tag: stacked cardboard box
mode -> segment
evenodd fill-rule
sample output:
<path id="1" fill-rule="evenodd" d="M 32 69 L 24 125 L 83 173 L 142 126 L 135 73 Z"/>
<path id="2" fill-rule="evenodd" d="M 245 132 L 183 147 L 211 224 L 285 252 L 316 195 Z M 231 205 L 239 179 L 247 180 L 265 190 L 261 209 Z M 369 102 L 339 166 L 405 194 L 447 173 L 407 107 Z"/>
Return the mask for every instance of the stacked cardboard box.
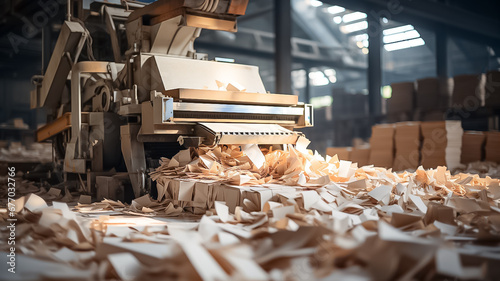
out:
<path id="1" fill-rule="evenodd" d="M 400 121 L 404 119 L 404 121 L 411 119 L 412 115 L 413 115 L 415 86 L 414 82 L 402 82 L 400 83 L 395 83 L 391 84 L 392 92 L 391 98 L 387 100 L 387 115 L 390 122 L 396 121 Z"/>
<path id="2" fill-rule="evenodd" d="M 420 116 L 418 119 L 418 120 L 423 121 L 444 121 L 446 116 L 445 117 L 445 112 L 441 110 L 433 110 L 435 111 L 424 112 L 420 112 Z"/>
<path id="3" fill-rule="evenodd" d="M 485 96 L 485 106 L 489 108 L 493 108 L 496 109 L 500 108 L 500 71 L 491 71 L 486 73 Z"/>
<path id="4" fill-rule="evenodd" d="M 394 124 L 383 124 L 381 125 L 376 125 L 372 127 L 372 135 L 370 139 L 370 154 L 369 163 L 379 167 L 383 167 L 388 168 L 392 167 L 394 154 Z"/>
<path id="5" fill-rule="evenodd" d="M 369 164 L 370 151 L 370 147 L 367 145 L 357 147 L 331 147 L 327 148 L 326 153 L 327 155 L 332 156 L 337 155 L 340 160 L 351 161 L 358 164 L 358 168 Z"/>
<path id="6" fill-rule="evenodd" d="M 348 93 L 341 89 L 335 89 L 333 92 L 333 100 L 336 100 L 332 105 L 333 113 L 332 111 L 334 117 L 343 117 L 357 115 L 357 116 L 362 115 L 368 116 L 368 95 L 362 94 L 356 94 Z"/>
<path id="7" fill-rule="evenodd" d="M 486 136 L 483 132 L 475 131 L 465 131 L 462 140 L 462 146 L 461 163 L 466 164 L 473 162 L 480 161 L 482 160 L 483 151 L 483 147 L 485 140 Z"/>
<path id="8" fill-rule="evenodd" d="M 326 155 L 332 156 L 337 155 L 339 159 L 340 160 L 344 160 L 349 161 L 351 158 L 352 147 L 328 147 L 326 151 Z"/>
<path id="9" fill-rule="evenodd" d="M 435 168 L 438 166 L 446 166 L 450 169 L 454 169 L 460 165 L 460 160 L 462 142 L 463 130 L 461 126 L 461 121 L 435 121 L 431 122 L 421 122 L 421 128 L 423 139 L 421 154 L 422 159 L 421 163 L 424 168 Z"/>
<path id="10" fill-rule="evenodd" d="M 440 92 L 440 83 L 438 78 L 425 78 L 416 81 L 416 104 L 417 108 L 423 112 L 427 112 L 439 109 L 442 102 L 440 98 L 441 97 Z"/>
<path id="11" fill-rule="evenodd" d="M 454 86 L 452 96 L 452 107 L 462 107 L 467 106 L 469 109 L 471 106 L 475 107 L 479 107 L 484 105 L 485 92 L 485 76 L 482 74 L 478 75 L 459 75 L 454 77 Z"/>
<path id="12" fill-rule="evenodd" d="M 409 169 L 417 169 L 419 165 L 420 161 L 420 141 L 421 137 L 420 126 L 420 122 L 400 122 L 395 125 L 395 155 L 393 165 L 393 170 L 398 171 Z"/>
<path id="13" fill-rule="evenodd" d="M 493 162 L 500 163 L 500 132 L 487 132 L 486 137 L 485 153 L 485 157 L 486 161 L 491 161 Z"/>
<path id="14" fill-rule="evenodd" d="M 360 146 L 352 148 L 350 161 L 354 163 L 358 163 L 358 167 L 369 165 L 370 151 L 371 151 L 369 146 Z"/>
<path id="15" fill-rule="evenodd" d="M 363 147 L 365 148 L 369 148 L 369 143 L 365 141 L 362 138 L 356 137 L 354 138 L 353 138 L 351 142 L 352 146 L 352 147 L 357 148 Z"/>

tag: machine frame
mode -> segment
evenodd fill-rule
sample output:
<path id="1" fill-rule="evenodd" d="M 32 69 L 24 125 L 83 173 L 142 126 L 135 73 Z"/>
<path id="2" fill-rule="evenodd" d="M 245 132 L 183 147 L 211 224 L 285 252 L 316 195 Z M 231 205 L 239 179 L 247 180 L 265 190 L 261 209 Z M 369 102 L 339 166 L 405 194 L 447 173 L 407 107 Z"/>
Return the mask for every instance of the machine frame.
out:
<path id="1" fill-rule="evenodd" d="M 63 25 L 45 75 L 32 92 L 32 107 L 46 107 L 48 114 L 48 123 L 37 131 L 37 141 L 63 142 L 63 169 L 65 173 L 87 174 L 87 184 L 90 191 L 95 182 L 111 182 L 98 177 L 120 174 L 121 179 L 125 173 L 129 177 L 134 196 L 138 197 L 145 192 L 148 168 L 153 168 L 154 164 L 146 148 L 148 143 L 166 144 L 174 153 L 183 147 L 196 147 L 200 145 L 235 144 L 280 144 L 295 143 L 300 135 L 294 128 L 313 126 L 313 111 L 311 105 L 299 103 L 297 96 L 267 93 L 256 66 L 210 61 L 207 55 L 195 52 L 194 42 L 203 28 L 236 32 L 236 18 L 244 14 L 249 0 L 160 0 L 146 6 L 134 1 L 107 2 L 93 0 L 89 10 L 84 9 L 81 0 L 72 2 L 77 11 L 72 11 Z M 111 54 L 92 46 L 100 32 L 94 30 L 107 30 Z M 114 195 L 98 190 L 98 194 Z M 64 138 L 58 138 L 62 133 L 69 137 Z M 126 40 L 127 49 L 121 48 Z M 100 185 L 98 189 L 110 189 Z"/>

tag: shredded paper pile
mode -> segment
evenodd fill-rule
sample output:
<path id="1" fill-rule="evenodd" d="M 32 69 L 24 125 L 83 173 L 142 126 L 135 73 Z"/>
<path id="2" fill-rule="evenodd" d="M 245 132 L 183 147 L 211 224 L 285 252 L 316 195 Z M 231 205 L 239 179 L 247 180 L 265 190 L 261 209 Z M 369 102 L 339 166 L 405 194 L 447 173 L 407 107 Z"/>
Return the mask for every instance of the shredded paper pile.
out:
<path id="1" fill-rule="evenodd" d="M 297 146 L 286 146 L 284 150 L 262 149 L 256 145 L 207 147 L 181 151 L 171 159 L 162 159 L 161 166 L 150 175 L 156 183 L 159 195 L 154 199 L 148 195 L 135 199 L 130 205 L 110 200 L 71 207 L 64 203 L 69 197 L 52 191 L 29 194 L 16 200 L 17 225 L 16 236 L 18 273 L 9 277 L 20 280 L 104 280 L 113 279 L 136 280 L 437 280 L 454 278 L 496 280 L 500 274 L 500 188 L 498 179 L 463 173 L 453 175 L 444 167 L 427 170 L 420 168 L 413 172 L 396 173 L 386 169 L 369 166 L 360 167 L 348 161 L 341 161 L 335 156 L 325 158 L 306 149 L 306 144 L 298 142 Z M 5 264 L 9 245 L 2 243 L 1 263 Z M 8 232 L 2 231 L 2 241 L 7 241 Z M 43 198 L 48 197 L 53 202 L 50 208 Z M 2 219 L 7 223 L 7 212 L 2 212 Z"/>

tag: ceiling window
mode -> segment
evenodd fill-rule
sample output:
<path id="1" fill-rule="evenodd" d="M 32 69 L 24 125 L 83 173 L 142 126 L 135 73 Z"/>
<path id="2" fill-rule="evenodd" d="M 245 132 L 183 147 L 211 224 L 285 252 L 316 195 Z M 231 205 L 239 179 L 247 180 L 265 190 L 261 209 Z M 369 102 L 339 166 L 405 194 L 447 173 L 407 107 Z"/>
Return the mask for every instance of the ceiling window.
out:
<path id="1" fill-rule="evenodd" d="M 396 27 L 387 29 L 383 31 L 383 39 L 384 47 L 386 51 L 393 51 L 415 47 L 425 45 L 425 41 L 421 37 L 420 33 L 411 25 L 404 25 Z"/>

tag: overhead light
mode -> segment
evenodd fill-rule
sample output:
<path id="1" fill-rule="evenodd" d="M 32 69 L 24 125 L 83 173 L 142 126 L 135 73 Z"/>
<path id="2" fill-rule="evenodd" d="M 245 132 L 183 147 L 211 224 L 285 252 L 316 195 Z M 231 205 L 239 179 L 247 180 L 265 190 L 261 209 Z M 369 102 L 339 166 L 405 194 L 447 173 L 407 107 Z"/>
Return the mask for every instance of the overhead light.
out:
<path id="1" fill-rule="evenodd" d="M 361 49 L 362 53 L 364 54 L 368 54 L 369 53 L 369 49 L 365 47 Z"/>
<path id="2" fill-rule="evenodd" d="M 337 16 L 333 18 L 334 23 L 338 24 L 342 23 L 342 18 L 341 16 Z"/>
<path id="3" fill-rule="evenodd" d="M 386 43 L 391 43 L 406 40 L 415 38 L 419 38 L 420 36 L 419 32 L 416 30 L 411 30 L 405 32 L 388 35 L 385 35 L 383 38 L 383 42 Z"/>
<path id="4" fill-rule="evenodd" d="M 328 13 L 333 14 L 333 15 L 336 14 L 341 13 L 345 11 L 345 8 L 340 6 L 335 5 L 327 8 Z"/>
<path id="5" fill-rule="evenodd" d="M 366 29 L 368 28 L 368 22 L 366 21 L 362 21 L 360 22 L 359 22 L 347 25 L 341 26 L 340 29 L 343 33 L 350 33 Z"/>
<path id="6" fill-rule="evenodd" d="M 362 19 L 366 18 L 368 16 L 364 13 L 360 12 L 352 12 L 354 13 L 350 13 L 343 16 L 343 18 L 342 18 L 345 23 L 347 23 Z"/>
<path id="7" fill-rule="evenodd" d="M 392 51 L 404 49 L 414 47 L 425 45 L 425 41 L 421 38 L 416 38 L 418 39 L 414 39 L 403 41 L 397 42 L 395 43 L 385 44 L 384 47 L 386 51 Z"/>
<path id="8" fill-rule="evenodd" d="M 318 0 L 310 0 L 309 2 L 309 6 L 310 5 L 314 7 L 318 7 L 323 5 L 323 2 L 322 2 Z"/>
<path id="9" fill-rule="evenodd" d="M 410 30 L 414 30 L 414 27 L 411 25 L 403 25 L 405 26 L 401 26 L 393 28 L 383 30 L 383 34 L 385 35 L 389 35 L 398 33 L 405 32 Z"/>
<path id="10" fill-rule="evenodd" d="M 389 20 L 385 17 L 382 18 L 383 23 L 388 23 Z"/>

